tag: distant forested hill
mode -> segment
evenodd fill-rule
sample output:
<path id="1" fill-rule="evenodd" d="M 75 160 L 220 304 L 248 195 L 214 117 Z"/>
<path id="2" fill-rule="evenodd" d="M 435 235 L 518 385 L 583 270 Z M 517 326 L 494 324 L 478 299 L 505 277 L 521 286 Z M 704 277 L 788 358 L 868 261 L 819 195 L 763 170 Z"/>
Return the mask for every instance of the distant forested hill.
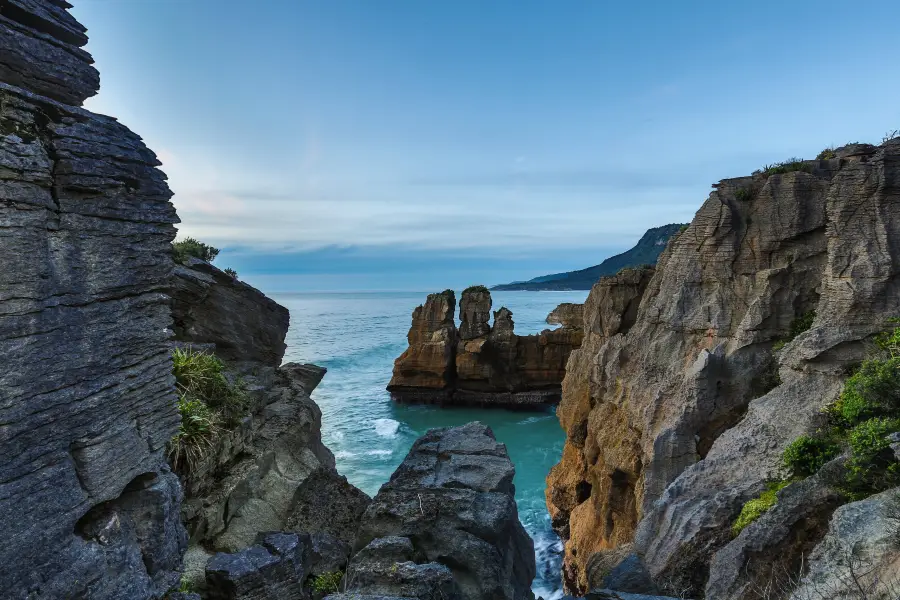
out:
<path id="1" fill-rule="evenodd" d="M 542 276 L 523 282 L 516 282 L 494 286 L 492 290 L 504 291 L 519 290 L 537 291 L 550 290 L 589 290 L 600 277 L 614 274 L 624 268 L 656 263 L 659 256 L 672 236 L 681 230 L 683 224 L 670 224 L 648 230 L 636 245 L 628 251 L 609 258 L 600 264 L 580 270 Z"/>

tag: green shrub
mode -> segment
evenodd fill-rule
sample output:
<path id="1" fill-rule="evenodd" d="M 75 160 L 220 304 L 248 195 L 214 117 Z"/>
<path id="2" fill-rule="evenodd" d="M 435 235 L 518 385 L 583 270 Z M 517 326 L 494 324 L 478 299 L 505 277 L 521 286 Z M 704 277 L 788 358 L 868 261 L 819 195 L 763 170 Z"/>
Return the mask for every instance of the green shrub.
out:
<path id="1" fill-rule="evenodd" d="M 339 592 L 340 588 L 340 584 L 343 577 L 343 573 L 339 571 L 334 571 L 321 574 L 313 578 L 312 585 L 313 591 L 325 595 Z"/>
<path id="2" fill-rule="evenodd" d="M 791 340 L 811 328 L 816 316 L 815 310 L 810 310 L 793 320 L 790 326 L 789 336 Z"/>
<path id="3" fill-rule="evenodd" d="M 780 482 L 770 483 L 765 491 L 757 498 L 750 500 L 744 504 L 740 514 L 732 526 L 732 532 L 735 537 L 740 534 L 743 530 L 773 507 L 777 502 L 777 492 L 784 488 L 792 482 L 789 481 L 782 481 Z"/>
<path id="4" fill-rule="evenodd" d="M 783 454 L 783 464 L 793 477 L 806 477 L 815 474 L 826 463 L 840 454 L 840 446 L 834 442 L 824 438 L 804 435 L 793 441 L 785 450 Z"/>
<path id="5" fill-rule="evenodd" d="M 210 407 L 222 410 L 228 418 L 232 418 L 241 414 L 246 410 L 248 399 L 242 383 L 238 380 L 233 383 L 226 377 L 224 363 L 216 356 L 205 352 L 178 348 L 173 353 L 173 372 L 176 378 L 176 387 L 181 395 L 200 400 Z"/>
<path id="6" fill-rule="evenodd" d="M 817 156 L 817 160 L 824 160 L 836 158 L 836 153 L 834 147 L 830 147 L 821 151 Z"/>
<path id="7" fill-rule="evenodd" d="M 896 419 L 875 418 L 861 423 L 848 433 L 848 442 L 852 455 L 847 463 L 847 488 L 855 499 L 894 487 L 900 484 L 900 465 L 890 447 L 891 443 L 887 436 L 900 430 L 900 420 Z"/>
<path id="8" fill-rule="evenodd" d="M 738 201 L 745 202 L 749 202 L 753 200 L 755 196 L 755 190 L 751 187 L 744 187 L 738 188 L 735 192 L 735 197 Z"/>
<path id="9" fill-rule="evenodd" d="M 866 420 L 880 416 L 884 417 L 896 415 L 900 407 L 900 358 L 882 358 L 867 359 L 860 367 L 846 382 L 836 408 L 848 426 L 854 426 Z"/>
<path id="10" fill-rule="evenodd" d="M 784 174 L 797 171 L 810 172 L 812 171 L 812 165 L 811 165 L 799 158 L 792 158 L 782 162 L 764 166 L 761 173 L 767 176 L 778 174 Z"/>
<path id="11" fill-rule="evenodd" d="M 773 351 L 779 351 L 785 347 L 785 345 L 802 333 L 810 329 L 815 319 L 816 315 L 815 310 L 811 310 L 793 319 L 789 327 L 789 331 L 787 336 L 775 342 L 772 347 Z"/>
<path id="12" fill-rule="evenodd" d="M 230 268 L 226 268 L 222 271 L 234 279 L 238 279 L 238 274 L 235 269 Z"/>
<path id="13" fill-rule="evenodd" d="M 180 241 L 173 242 L 173 257 L 176 262 L 185 263 L 191 257 L 210 262 L 214 261 L 219 252 L 217 248 L 210 246 L 190 237 L 188 237 Z"/>

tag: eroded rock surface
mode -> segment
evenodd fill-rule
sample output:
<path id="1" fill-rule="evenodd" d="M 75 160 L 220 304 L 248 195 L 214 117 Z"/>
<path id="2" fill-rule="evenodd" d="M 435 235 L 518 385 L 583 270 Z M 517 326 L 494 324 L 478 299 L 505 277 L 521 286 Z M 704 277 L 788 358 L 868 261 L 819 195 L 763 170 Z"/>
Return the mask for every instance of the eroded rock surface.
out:
<path id="1" fill-rule="evenodd" d="M 369 595 L 411 596 L 426 600 L 437 597 L 483 600 L 494 598 L 514 600 L 533 598 L 530 587 L 535 574 L 534 545 L 519 521 L 514 496 L 513 478 L 515 471 L 504 446 L 496 441 L 490 429 L 478 422 L 459 427 L 432 430 L 417 441 L 404 461 L 382 488 L 365 513 L 355 544 L 356 552 L 348 569 L 347 592 Z"/>
<path id="2" fill-rule="evenodd" d="M 722 180 L 685 231 L 671 240 L 649 282 L 643 283 L 634 275 L 601 280 L 585 302 L 585 345 L 571 356 L 558 415 L 568 436 L 562 460 L 548 479 L 547 501 L 557 529 L 566 540 L 564 579 L 569 590 L 582 591 L 586 588 L 586 565 L 592 553 L 633 541 L 655 581 L 700 596 L 707 584 L 713 555 L 731 542 L 730 527 L 744 502 L 756 496 L 780 468 L 780 457 L 787 444 L 813 428 L 820 409 L 838 395 L 849 367 L 865 357 L 867 341 L 900 311 L 900 142 L 894 141 L 877 148 L 866 146 L 839 153 L 836 159 L 808 162 L 809 171 Z M 815 310 L 812 326 L 775 353 L 773 343 L 787 338 L 793 321 Z M 773 550 L 761 541 L 756 553 Z"/>
<path id="3" fill-rule="evenodd" d="M 178 482 L 165 466 L 165 446 L 179 426 L 167 340 L 171 319 L 164 291 L 172 268 L 170 245 L 177 219 L 159 161 L 138 136 L 112 118 L 94 114 L 76 106 L 98 89 L 99 77 L 84 49 L 85 31 L 67 12 L 65 3 L 37 0 L 8 0 L 0 13 L 0 260 L 0 353 L 5 363 L 0 376 L 0 518 L 4 533 L 0 548 L 0 596 L 7 598 L 145 598 L 163 593 L 176 578 L 185 535 L 177 517 L 181 495 Z"/>
<path id="4" fill-rule="evenodd" d="M 550 313 L 546 319 L 547 324 L 558 325 L 580 329 L 584 328 L 584 304 L 572 303 L 562 303 Z"/>
<path id="5" fill-rule="evenodd" d="M 454 364 L 457 339 L 457 331 L 454 319 L 456 304 L 455 294 L 451 289 L 441 293 L 429 295 L 425 303 L 416 308 L 412 315 L 412 324 L 407 337 L 409 345 L 406 351 L 396 359 L 392 378 L 387 389 L 403 394 L 408 398 L 414 398 L 422 387 L 422 394 L 450 392 L 455 378 Z"/>
<path id="6" fill-rule="evenodd" d="M 184 511 L 185 519 L 192 541 L 220 551 L 234 552 L 251 544 L 259 532 L 291 530 L 304 533 L 329 533 L 349 543 L 354 537 L 358 521 L 369 502 L 368 497 L 335 472 L 333 454 L 321 443 L 321 411 L 309 396 L 326 371 L 316 366 L 289 363 L 275 371 L 272 381 L 263 386 L 261 404 L 244 419 L 240 426 L 217 442 L 215 449 L 195 471 L 184 476 L 187 493 Z"/>
<path id="7" fill-rule="evenodd" d="M 211 264 L 191 257 L 185 265 L 176 265 L 171 289 L 175 339 L 179 341 L 214 345 L 216 354 L 232 363 L 252 362 L 274 367 L 280 366 L 286 348 L 285 339 L 290 323 L 289 311 L 251 286 L 234 278 Z"/>
<path id="8" fill-rule="evenodd" d="M 395 362 L 394 374 L 388 389 L 396 399 L 403 401 L 472 405 L 496 405 L 520 407 L 540 407 L 558 402 L 567 359 L 572 350 L 580 345 L 583 334 L 574 304 L 565 308 L 565 326 L 555 330 L 546 330 L 537 335 L 519 336 L 514 333 L 513 313 L 504 306 L 494 312 L 493 327 L 490 322 L 492 301 L 490 293 L 486 288 L 476 287 L 465 290 L 460 303 L 461 326 L 456 331 L 453 318 L 454 296 L 452 290 L 430 295 L 426 304 L 416 309 L 408 337 L 410 346 Z"/>

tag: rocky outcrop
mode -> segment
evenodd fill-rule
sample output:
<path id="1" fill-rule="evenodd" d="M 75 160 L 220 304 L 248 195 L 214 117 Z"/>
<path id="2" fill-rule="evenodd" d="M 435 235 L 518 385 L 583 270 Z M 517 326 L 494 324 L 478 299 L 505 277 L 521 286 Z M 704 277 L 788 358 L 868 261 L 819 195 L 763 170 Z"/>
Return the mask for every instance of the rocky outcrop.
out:
<path id="1" fill-rule="evenodd" d="M 437 597 L 477 600 L 496 598 L 515 600 L 534 597 L 529 588 L 536 572 L 533 543 L 519 521 L 514 496 L 513 479 L 515 472 L 504 445 L 497 442 L 489 428 L 479 423 L 471 423 L 461 427 L 431 430 L 415 443 L 404 461 L 382 488 L 365 513 L 355 543 L 356 552 L 347 570 L 346 591 L 353 594 L 414 597 L 424 600 Z"/>
<path id="2" fill-rule="evenodd" d="M 258 533 L 268 531 L 327 532 L 350 543 L 355 533 L 359 520 L 370 499 L 335 472 L 333 454 L 321 443 L 321 411 L 309 396 L 326 371 L 318 367 L 289 363 L 277 370 L 272 381 L 262 384 L 261 403 L 232 431 L 218 440 L 215 447 L 195 470 L 184 475 L 186 494 L 184 517 L 193 542 L 215 550 L 235 552 L 252 544 Z"/>
<path id="3" fill-rule="evenodd" d="M 460 304 L 460 326 L 457 333 L 453 320 L 454 294 L 450 290 L 429 296 L 426 304 L 416 309 L 409 335 L 409 348 L 395 361 L 394 374 L 388 389 L 396 400 L 411 402 L 431 402 L 462 405 L 494 405 L 520 407 L 540 407 L 558 402 L 566 363 L 572 350 L 580 345 L 583 334 L 573 304 L 555 312 L 566 311 L 563 327 L 528 336 L 515 335 L 513 313 L 504 306 L 494 313 L 494 325 L 490 324 L 492 301 L 490 293 L 485 287 L 477 286 L 464 291 Z"/>
<path id="4" fill-rule="evenodd" d="M 570 303 L 562 303 L 551 312 L 546 319 L 546 322 L 551 325 L 560 325 L 566 327 L 571 327 L 577 329 L 583 329 L 584 325 L 584 304 Z"/>
<path id="5" fill-rule="evenodd" d="M 252 362 L 274 367 L 280 366 L 286 348 L 285 339 L 290 321 L 289 311 L 249 285 L 235 278 L 207 262 L 190 257 L 184 265 L 176 265 L 171 286 L 173 325 L 176 340 L 201 344 L 214 344 L 216 354 L 232 363 Z"/>
<path id="6" fill-rule="evenodd" d="M 113 119 L 76 107 L 98 89 L 98 75 L 83 47 L 87 40 L 83 28 L 65 11 L 66 3 L 37 0 L 7 0 L 0 11 L 0 231 L 0 354 L 5 362 L 0 377 L 0 524 L 5 532 L 0 545 L 0 597 L 9 598 L 143 598 L 161 594 L 175 580 L 184 546 L 184 532 L 177 518 L 181 496 L 177 480 L 165 465 L 165 445 L 179 427 L 167 340 L 171 317 L 164 292 L 172 267 L 169 249 L 177 219 L 159 162 L 139 137 Z"/>
<path id="7" fill-rule="evenodd" d="M 412 315 L 412 324 L 407 337 L 409 345 L 407 349 L 395 362 L 394 371 L 387 390 L 402 393 L 407 399 L 414 399 L 420 392 L 427 398 L 429 394 L 451 393 L 454 380 L 455 347 L 457 343 L 457 331 L 454 319 L 456 304 L 455 294 L 451 289 L 437 294 L 430 294 L 424 304 L 416 308 Z"/>
<path id="8" fill-rule="evenodd" d="M 900 311 L 900 140 L 880 146 L 839 150 L 835 159 L 807 162 L 803 170 L 781 174 L 760 174 L 720 182 L 685 231 L 672 239 L 648 282 L 634 274 L 602 281 L 593 288 L 585 307 L 585 343 L 570 357 L 559 415 L 567 436 L 563 457 L 548 479 L 547 501 L 557 529 L 566 541 L 564 580 L 569 590 L 585 590 L 587 563 L 593 553 L 632 541 L 657 584 L 701 595 L 710 582 L 710 565 L 716 553 L 731 543 L 730 527 L 745 502 L 759 494 L 778 468 L 786 444 L 815 427 L 819 410 L 838 395 L 849 367 L 865 357 L 867 341 Z M 751 554 L 806 547 L 777 534 L 767 540 L 756 536 Z M 789 340 L 792 323 L 815 310 L 812 328 Z M 772 352 L 777 340 L 788 341 L 781 351 Z M 787 523 L 803 521 L 784 514 Z M 729 590 L 745 585 L 733 580 Z"/>

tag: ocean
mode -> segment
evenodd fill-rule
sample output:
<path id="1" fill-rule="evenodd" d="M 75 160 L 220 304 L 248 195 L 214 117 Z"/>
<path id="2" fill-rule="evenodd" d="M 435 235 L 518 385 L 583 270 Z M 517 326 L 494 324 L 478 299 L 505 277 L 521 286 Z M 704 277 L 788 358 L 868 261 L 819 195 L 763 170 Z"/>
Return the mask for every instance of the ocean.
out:
<path id="1" fill-rule="evenodd" d="M 338 471 L 367 494 L 373 497 L 400 463 L 415 440 L 430 428 L 458 425 L 477 420 L 491 426 L 498 440 L 505 443 L 516 468 L 515 487 L 520 519 L 535 543 L 538 571 L 533 587 L 535 594 L 548 599 L 562 597 L 560 575 L 562 545 L 552 529 L 544 498 L 545 476 L 561 456 L 564 437 L 554 411 L 526 412 L 492 409 L 401 405 L 392 401 L 385 388 L 391 377 L 394 359 L 404 351 L 413 308 L 424 302 L 427 293 L 372 292 L 368 293 L 312 293 L 272 294 L 273 298 L 291 311 L 285 361 L 318 364 L 329 371 L 312 396 L 323 412 L 323 441 L 335 454 Z M 532 334 L 551 327 L 544 322 L 547 314 L 561 302 L 584 302 L 588 291 L 578 292 L 492 292 L 494 310 L 504 305 L 512 311 L 517 334 Z"/>

